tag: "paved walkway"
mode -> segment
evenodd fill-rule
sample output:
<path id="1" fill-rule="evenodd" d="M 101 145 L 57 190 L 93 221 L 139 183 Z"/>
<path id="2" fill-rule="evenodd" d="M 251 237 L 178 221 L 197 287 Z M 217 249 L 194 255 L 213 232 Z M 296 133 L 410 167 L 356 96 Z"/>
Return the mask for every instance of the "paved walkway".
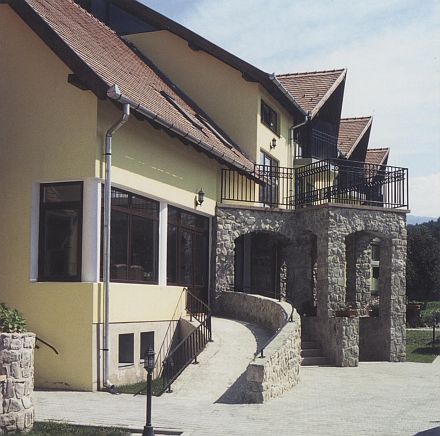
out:
<path id="1" fill-rule="evenodd" d="M 199 365 L 191 366 L 173 388 L 175 392 L 153 399 L 153 424 L 158 427 L 184 430 L 186 435 L 196 436 L 299 435 L 376 435 L 415 435 L 432 436 L 440 434 L 440 358 L 434 364 L 404 363 L 361 363 L 358 368 L 342 368 L 326 367 L 301 369 L 301 383 L 290 392 L 263 405 L 234 404 L 235 381 L 245 369 L 257 346 L 257 340 L 263 341 L 267 333 L 260 330 L 252 332 L 245 324 L 230 320 L 214 319 L 214 341 L 201 356 Z M 141 429 L 145 422 L 145 397 L 128 395 L 113 396 L 106 393 L 51 392 L 35 392 L 36 420 L 56 419 L 81 424 L 124 426 Z"/>

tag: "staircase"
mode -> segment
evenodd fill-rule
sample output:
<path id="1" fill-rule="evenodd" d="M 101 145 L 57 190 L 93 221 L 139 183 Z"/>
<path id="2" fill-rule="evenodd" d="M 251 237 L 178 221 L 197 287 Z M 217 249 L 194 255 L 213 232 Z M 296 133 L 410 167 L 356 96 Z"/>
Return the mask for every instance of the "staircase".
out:
<path id="1" fill-rule="evenodd" d="M 330 361 L 329 361 L 328 357 L 324 356 L 321 348 L 318 342 L 309 340 L 303 340 L 302 338 L 301 345 L 301 366 L 326 366 L 330 365 Z"/>

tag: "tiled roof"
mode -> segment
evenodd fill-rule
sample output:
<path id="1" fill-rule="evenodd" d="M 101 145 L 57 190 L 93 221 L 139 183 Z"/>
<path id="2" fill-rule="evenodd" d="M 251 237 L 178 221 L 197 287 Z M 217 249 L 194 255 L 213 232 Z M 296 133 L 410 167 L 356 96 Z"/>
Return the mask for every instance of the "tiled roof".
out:
<path id="1" fill-rule="evenodd" d="M 344 118 L 340 120 L 339 132 L 338 137 L 338 149 L 347 157 L 349 157 L 370 126 L 372 122 L 372 117 L 359 117 L 357 118 Z"/>
<path id="2" fill-rule="evenodd" d="M 305 112 L 309 112 L 312 116 L 316 114 L 340 83 L 345 79 L 346 73 L 346 69 L 340 69 L 336 70 L 284 74 L 275 76 L 278 80 Z"/>
<path id="3" fill-rule="evenodd" d="M 388 159 L 389 153 L 389 148 L 379 148 L 377 149 L 368 149 L 365 161 L 366 163 L 371 164 L 382 165 L 382 164 L 386 165 Z"/>
<path id="4" fill-rule="evenodd" d="M 23 0 L 45 22 L 37 22 L 33 29 L 41 36 L 47 31 L 45 42 L 61 57 L 72 56 L 77 60 L 68 63 L 71 68 L 77 64 L 87 69 L 105 88 L 117 84 L 124 95 L 157 116 L 156 121 L 166 128 L 179 132 L 182 139 L 190 140 L 196 148 L 202 142 L 205 150 L 210 149 L 210 154 L 223 162 L 242 168 L 252 169 L 253 163 L 243 155 L 236 145 L 222 135 L 211 120 L 207 120 L 205 115 L 168 81 L 161 74 L 157 69 L 139 56 L 110 29 L 76 4 L 70 0 Z M 11 5 L 26 21 L 30 21 L 29 11 Z M 50 38 L 59 40 L 59 47 L 50 42 Z M 41 30 L 45 23 L 49 28 Z"/>

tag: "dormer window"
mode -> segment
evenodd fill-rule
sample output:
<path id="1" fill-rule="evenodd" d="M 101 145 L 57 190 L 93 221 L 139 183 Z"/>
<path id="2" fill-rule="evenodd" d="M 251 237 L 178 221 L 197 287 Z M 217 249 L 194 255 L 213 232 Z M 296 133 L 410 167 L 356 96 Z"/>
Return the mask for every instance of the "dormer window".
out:
<path id="1" fill-rule="evenodd" d="M 262 100 L 261 103 L 261 120 L 263 124 L 264 124 L 271 130 L 276 134 L 279 135 L 279 121 L 277 112 L 270 107 L 269 105 Z"/>

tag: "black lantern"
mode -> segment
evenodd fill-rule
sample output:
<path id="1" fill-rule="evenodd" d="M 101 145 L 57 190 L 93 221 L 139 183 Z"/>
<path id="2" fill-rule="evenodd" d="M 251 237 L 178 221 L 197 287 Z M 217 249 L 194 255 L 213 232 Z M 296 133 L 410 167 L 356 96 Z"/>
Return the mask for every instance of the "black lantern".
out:
<path id="1" fill-rule="evenodd" d="M 155 436 L 154 429 L 151 423 L 151 413 L 152 405 L 151 407 L 152 391 L 152 373 L 154 369 L 155 365 L 155 353 L 153 348 L 150 344 L 144 357 L 144 367 L 147 372 L 147 385 L 146 422 L 142 435 L 145 436 Z"/>
<path id="2" fill-rule="evenodd" d="M 270 149 L 272 149 L 276 147 L 277 145 L 277 143 L 276 138 L 273 138 L 270 144 Z"/>
<path id="3" fill-rule="evenodd" d="M 151 345 L 148 348 L 144 358 L 144 367 L 147 372 L 150 373 L 154 370 L 155 364 L 155 354 L 154 350 Z"/>
<path id="4" fill-rule="evenodd" d="M 203 190 L 201 188 L 200 190 L 197 194 L 196 201 L 196 206 L 202 205 L 204 201 L 205 194 Z"/>

